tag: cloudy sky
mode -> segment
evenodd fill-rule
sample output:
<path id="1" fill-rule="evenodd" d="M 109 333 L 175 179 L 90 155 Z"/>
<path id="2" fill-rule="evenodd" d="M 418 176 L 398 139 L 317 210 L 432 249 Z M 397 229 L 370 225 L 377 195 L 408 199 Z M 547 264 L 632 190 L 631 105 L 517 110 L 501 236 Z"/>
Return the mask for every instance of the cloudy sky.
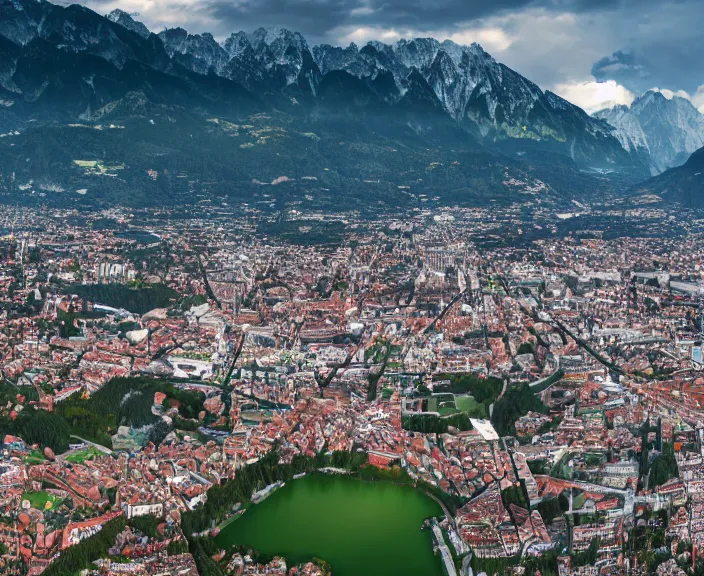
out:
<path id="1" fill-rule="evenodd" d="M 155 33 L 166 27 L 180 26 L 192 33 L 210 31 L 220 40 L 237 30 L 251 31 L 260 26 L 282 26 L 302 32 L 311 44 L 324 42 L 345 45 L 352 41 L 361 44 L 373 39 L 390 42 L 406 37 L 431 36 L 441 40 L 449 38 L 459 43 L 478 42 L 498 60 L 513 68 L 544 88 L 552 90 L 591 112 L 612 103 L 629 103 L 646 89 L 659 88 L 668 98 L 675 94 L 688 98 L 704 113 L 704 59 L 700 56 L 704 42 L 704 3 L 700 0 L 79 0 L 98 12 L 105 13 L 115 8 L 139 13 L 139 18 Z"/>

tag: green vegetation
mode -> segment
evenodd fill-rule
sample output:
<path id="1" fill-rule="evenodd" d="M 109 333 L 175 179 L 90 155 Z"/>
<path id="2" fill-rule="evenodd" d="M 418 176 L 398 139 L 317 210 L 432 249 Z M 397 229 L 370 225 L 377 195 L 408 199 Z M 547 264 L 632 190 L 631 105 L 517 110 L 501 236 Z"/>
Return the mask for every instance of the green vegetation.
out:
<path id="1" fill-rule="evenodd" d="M 378 385 L 379 381 L 384 374 L 386 370 L 389 359 L 392 353 L 392 348 L 389 343 L 385 341 L 381 341 L 382 345 L 380 349 L 381 358 L 380 361 L 381 366 L 375 369 L 370 370 L 367 378 L 368 382 L 367 389 L 367 400 L 371 401 L 376 398 Z"/>
<path id="2" fill-rule="evenodd" d="M 63 338 L 69 338 L 73 336 L 78 336 L 80 333 L 80 329 L 75 324 L 77 316 L 74 305 L 70 304 L 67 311 L 60 309 L 57 310 L 57 314 L 56 323 L 58 323 L 59 331 L 59 335 Z"/>
<path id="3" fill-rule="evenodd" d="M 465 395 L 455 397 L 455 404 L 458 410 L 467 413 L 470 417 L 481 418 L 485 418 L 486 416 L 485 406 L 476 401 L 471 395 Z"/>
<path id="4" fill-rule="evenodd" d="M 445 417 L 440 417 L 428 414 L 416 414 L 403 416 L 402 421 L 403 428 L 407 430 L 425 433 L 435 433 L 439 434 L 446 433 L 450 426 L 463 430 L 471 430 L 472 426 L 468 414 L 461 412 Z"/>
<path id="5" fill-rule="evenodd" d="M 42 452 L 38 450 L 32 450 L 29 455 L 24 458 L 24 462 L 29 465 L 40 464 L 46 460 Z"/>
<path id="6" fill-rule="evenodd" d="M 212 557 L 218 550 L 211 538 L 193 538 L 189 540 L 189 550 L 193 557 L 197 567 L 199 576 L 224 576 L 225 572 Z"/>
<path id="7" fill-rule="evenodd" d="M 438 411 L 441 417 L 452 415 L 457 413 L 457 410 L 453 403 L 447 403 L 439 407 Z"/>
<path id="8" fill-rule="evenodd" d="M 520 485 L 516 485 L 510 486 L 501 492 L 502 501 L 507 510 L 511 503 L 526 509 L 529 509 L 529 501 L 527 497 L 527 493 L 524 487 L 524 483 L 522 480 Z"/>
<path id="9" fill-rule="evenodd" d="M 532 344 L 528 342 L 523 342 L 518 348 L 516 353 L 517 355 L 528 354 L 532 354 L 534 353 L 534 349 Z"/>
<path id="10" fill-rule="evenodd" d="M 68 449 L 70 430 L 68 423 L 58 413 L 50 413 L 44 410 L 38 410 L 31 406 L 27 406 L 21 411 L 14 422 L 7 418 L 0 417 L 0 428 L 7 433 L 21 437 L 28 445 L 37 444 L 41 446 L 47 446 L 55 452 L 62 452 Z"/>
<path id="11" fill-rule="evenodd" d="M 332 568 L 329 563 L 322 559 L 315 557 L 312 559 L 312 563 L 316 565 L 322 571 L 324 576 L 330 576 L 332 573 Z"/>
<path id="12" fill-rule="evenodd" d="M 8 402 L 13 403 L 17 401 L 15 396 L 19 395 L 23 396 L 30 401 L 38 401 L 38 394 L 35 388 L 31 386 L 19 386 L 12 384 L 9 380 L 5 379 L 4 381 L 0 381 L 0 404 L 7 405 Z"/>
<path id="13" fill-rule="evenodd" d="M 515 556 L 507 558 L 481 558 L 476 555 L 473 555 L 470 565 L 474 573 L 478 574 L 483 572 L 490 576 L 507 574 L 509 569 L 514 566 L 518 566 L 521 560 L 520 556 Z"/>
<path id="14" fill-rule="evenodd" d="M 527 462 L 528 467 L 532 474 L 546 474 L 548 471 L 548 464 L 547 460 L 542 459 L 540 460 L 532 460 Z"/>
<path id="15" fill-rule="evenodd" d="M 589 566 L 593 566 L 596 562 L 600 545 L 600 541 L 598 538 L 594 538 L 587 549 L 581 552 L 572 555 L 572 563 L 574 567 Z"/>
<path id="16" fill-rule="evenodd" d="M 103 454 L 99 450 L 92 446 L 88 446 L 88 447 L 68 455 L 65 459 L 67 462 L 82 464 L 87 461 L 99 456 Z"/>
<path id="17" fill-rule="evenodd" d="M 178 301 L 178 306 L 182 311 L 186 311 L 195 306 L 199 306 L 207 302 L 207 297 L 202 294 L 191 295 L 184 296 Z"/>
<path id="18" fill-rule="evenodd" d="M 483 404 L 478 403 L 471 395 L 456 396 L 449 393 L 445 394 L 437 394 L 427 399 L 427 412 L 438 412 L 440 417 L 457 416 L 454 420 L 455 424 L 449 424 L 458 427 L 463 425 L 456 423 L 465 421 L 465 416 L 475 418 L 485 418 L 487 407 Z"/>
<path id="19" fill-rule="evenodd" d="M 667 540 L 665 530 L 668 516 L 666 511 L 662 510 L 654 516 L 647 512 L 646 519 L 649 521 L 654 519 L 655 523 L 648 523 L 645 525 L 637 526 L 631 533 L 628 545 L 630 549 L 636 556 L 639 563 L 646 567 L 648 574 L 655 574 L 659 564 L 671 558 L 670 550 L 665 554 L 658 553 L 657 549 L 666 545 Z"/>
<path id="20" fill-rule="evenodd" d="M 106 523 L 100 531 L 92 537 L 84 540 L 62 552 L 59 558 L 50 565 L 43 574 L 47 576 L 64 576 L 77 573 L 81 570 L 88 568 L 92 562 L 98 559 L 107 557 L 108 549 L 114 544 L 116 536 L 126 527 L 126 520 L 123 515 Z"/>
<path id="21" fill-rule="evenodd" d="M 159 524 L 164 521 L 150 514 L 146 515 L 133 517 L 129 520 L 129 524 L 134 528 L 139 530 L 148 537 L 160 539 L 158 528 Z"/>
<path id="22" fill-rule="evenodd" d="M 55 496 L 45 491 L 40 491 L 38 492 L 27 492 L 22 495 L 22 500 L 28 500 L 33 509 L 43 510 L 57 507 L 60 503 L 62 499 Z"/>
<path id="23" fill-rule="evenodd" d="M 314 220 L 287 220 L 280 218 L 273 222 L 263 222 L 257 231 L 270 235 L 277 236 L 281 239 L 294 244 L 309 246 L 338 245 L 342 243 L 345 227 L 344 222 L 339 220 L 328 220 L 324 221 Z"/>
<path id="24" fill-rule="evenodd" d="M 153 378 L 139 377 L 137 378 L 117 378 L 110 381 L 88 399 L 82 399 L 76 394 L 60 404 L 56 413 L 63 417 L 70 427 L 71 433 L 110 446 L 111 442 L 110 436 L 115 433 L 120 424 L 137 428 L 158 422 L 159 418 L 151 412 L 155 392 L 163 392 L 167 397 L 167 403 L 173 400 L 182 418 L 195 418 L 203 408 L 204 394 L 180 390 L 163 380 Z"/>
<path id="25" fill-rule="evenodd" d="M 152 309 L 168 307 L 172 302 L 178 298 L 178 294 L 170 288 L 161 284 L 157 284 L 142 288 L 131 288 L 122 284 L 95 284 L 89 285 L 71 284 L 64 289 L 64 293 L 77 296 L 92 302 L 120 309 L 124 309 L 137 314 L 144 314 Z"/>
<path id="26" fill-rule="evenodd" d="M 455 397 L 451 394 L 445 394 L 441 395 L 436 395 L 428 400 L 428 411 L 437 412 L 442 416 L 446 416 L 454 414 L 459 411 L 455 403 Z"/>
<path id="27" fill-rule="evenodd" d="M 572 457 L 571 453 L 565 452 L 561 458 L 555 463 L 551 469 L 549 474 L 551 477 L 568 480 L 572 479 L 573 469 L 568 465 Z"/>
<path id="28" fill-rule="evenodd" d="M 387 340 L 379 339 L 371 346 L 364 350 L 364 358 L 366 363 L 379 364 L 383 362 L 386 355 L 390 352 L 389 348 L 390 344 Z"/>
<path id="29" fill-rule="evenodd" d="M 450 380 L 450 386 L 449 392 L 460 395 L 470 393 L 477 403 L 492 403 L 499 395 L 503 387 L 503 383 L 501 379 L 493 377 L 480 377 L 472 373 L 460 373 L 458 374 L 440 374 L 433 377 L 433 380 Z"/>
<path id="30" fill-rule="evenodd" d="M 500 436 L 515 435 L 515 421 L 526 414 L 530 411 L 547 413 L 548 409 L 533 392 L 528 384 L 523 383 L 518 386 L 509 387 L 503 397 L 495 403 L 491 420 L 494 427 Z"/>
<path id="31" fill-rule="evenodd" d="M 542 576 L 558 576 L 558 569 L 557 562 L 558 552 L 554 550 L 551 550 L 539 556 L 527 556 L 522 560 L 522 564 L 525 568 L 525 576 L 535 576 L 539 574 Z"/>
<path id="32" fill-rule="evenodd" d="M 562 369 L 558 369 L 557 371 L 545 379 L 540 385 L 534 386 L 531 388 L 534 394 L 537 394 L 545 390 L 562 379 L 564 375 L 564 371 Z"/>
<path id="33" fill-rule="evenodd" d="M 663 443 L 663 452 L 653 460 L 650 470 L 650 476 L 649 480 L 651 488 L 663 485 L 670 479 L 677 477 L 678 473 L 677 465 L 674 454 L 674 448 L 672 443 Z"/>
<path id="34" fill-rule="evenodd" d="M 37 444 L 41 447 L 49 446 L 56 454 L 68 450 L 72 434 L 107 446 L 111 446 L 111 437 L 120 425 L 140 427 L 162 421 L 151 412 L 155 391 L 167 394 L 167 400 L 177 406 L 182 420 L 195 418 L 203 408 L 204 394 L 177 389 L 164 380 L 140 377 L 135 378 L 117 378 L 108 382 L 90 398 L 84 399 L 76 394 L 56 406 L 56 410 L 52 413 L 29 406 L 24 408 L 13 422 L 9 417 L 0 417 L 0 428 L 6 433 L 21 437 L 28 445 Z M 87 448 L 67 457 L 67 461 L 80 463 L 99 454 L 94 448 Z M 0 394 L 12 395 L 16 388 L 0 384 Z M 44 461 L 41 452 L 35 452 L 29 457 L 33 463 Z"/>
<path id="35" fill-rule="evenodd" d="M 569 509 L 569 503 L 566 496 L 562 493 L 557 497 L 544 499 L 538 504 L 536 508 L 547 525 L 559 516 Z"/>

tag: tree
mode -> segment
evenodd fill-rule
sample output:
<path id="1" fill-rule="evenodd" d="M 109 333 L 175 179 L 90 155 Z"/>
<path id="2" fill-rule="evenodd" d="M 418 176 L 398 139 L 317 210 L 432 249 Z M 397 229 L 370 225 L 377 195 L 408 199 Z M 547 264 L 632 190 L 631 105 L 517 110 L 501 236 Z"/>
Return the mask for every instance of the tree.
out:
<path id="1" fill-rule="evenodd" d="M 491 419 L 491 421 L 498 434 L 502 436 L 511 435 L 515 435 L 515 424 L 516 420 L 530 411 L 545 413 L 549 410 L 533 392 L 527 383 L 523 383 L 518 386 L 509 387 L 503 397 L 495 403 Z"/>
<path id="2" fill-rule="evenodd" d="M 421 383 L 422 384 L 419 384 L 416 390 L 419 395 L 424 396 L 430 396 L 431 394 L 430 390 L 429 389 L 425 384 Z"/>
<path id="3" fill-rule="evenodd" d="M 125 528 L 126 520 L 123 515 L 107 522 L 99 532 L 93 536 L 82 541 L 75 545 L 68 548 L 62 552 L 59 558 L 50 564 L 43 574 L 47 576 L 63 576 L 67 574 L 74 574 L 90 566 L 93 561 L 107 556 L 109 548 L 113 545 L 118 534 Z"/>
<path id="4" fill-rule="evenodd" d="M 577 553 L 573 555 L 573 565 L 577 567 L 590 565 L 593 566 L 596 562 L 600 545 L 600 538 L 593 538 L 587 550 Z"/>
<path id="5" fill-rule="evenodd" d="M 650 470 L 650 475 L 649 479 L 651 487 L 655 487 L 660 486 L 672 478 L 676 477 L 678 473 L 677 463 L 674 454 L 674 449 L 672 443 L 663 443 L 663 453 L 655 458 L 652 463 Z"/>
<path id="6" fill-rule="evenodd" d="M 154 444 L 157 448 L 159 445 L 170 432 L 170 428 L 167 423 L 163 420 L 159 420 L 150 430 L 148 436 L 148 440 Z"/>
<path id="7" fill-rule="evenodd" d="M 521 481 L 521 485 L 516 485 L 510 486 L 501 492 L 502 502 L 507 509 L 512 503 L 523 508 L 528 509 L 529 505 L 523 485 L 523 481 Z"/>

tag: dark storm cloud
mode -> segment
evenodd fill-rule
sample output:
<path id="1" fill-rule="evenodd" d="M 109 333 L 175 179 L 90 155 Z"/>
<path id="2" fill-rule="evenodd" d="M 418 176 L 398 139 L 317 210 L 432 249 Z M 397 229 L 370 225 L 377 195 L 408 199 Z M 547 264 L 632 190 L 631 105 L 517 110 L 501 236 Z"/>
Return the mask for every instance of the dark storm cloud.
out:
<path id="1" fill-rule="evenodd" d="M 173 10 L 181 9 L 183 13 L 182 27 L 200 33 L 198 22 L 192 22 L 195 26 L 190 26 L 189 17 L 194 15 L 213 20 L 217 29 L 212 31 L 221 36 L 239 30 L 249 31 L 260 26 L 285 26 L 317 39 L 328 36 L 329 32 L 341 26 L 369 26 L 427 30 L 450 29 L 460 27 L 462 23 L 512 12 L 535 8 L 557 11 L 589 12 L 619 8 L 632 0 L 201 0 L 195 1 L 165 0 L 155 4 L 163 4 Z M 121 4 L 118 0 L 82 0 L 100 12 L 106 11 L 104 7 L 112 8 Z M 127 0 L 123 3 L 131 7 L 140 5 L 139 0 Z M 655 0 L 639 0 L 640 5 Z M 57 0 L 62 3 L 69 3 L 73 0 Z M 154 2 L 141 2 L 145 7 Z"/>
<path id="2" fill-rule="evenodd" d="M 636 92 L 641 92 L 649 88 L 653 87 L 653 78 L 652 74 L 644 64 L 638 62 L 635 54 L 631 51 L 619 50 L 610 56 L 602 58 L 593 65 L 591 72 L 594 77 L 597 81 L 604 82 L 610 80 L 614 80 L 623 85 Z"/>
<path id="3" fill-rule="evenodd" d="M 325 38 L 330 31 L 343 26 L 371 26 L 377 28 L 432 30 L 460 28 L 463 23 L 530 8 L 541 8 L 553 10 L 574 10 L 580 12 L 616 8 L 623 3 L 618 0 L 414 0 L 204 0 L 202 8 L 219 21 L 221 29 L 249 29 L 260 26 L 285 26 L 299 31 L 314 38 Z"/>
<path id="4" fill-rule="evenodd" d="M 663 2 L 652 4 L 645 10 L 634 10 L 629 17 L 621 13 L 622 35 L 619 49 L 599 60 L 592 66 L 592 73 L 597 80 L 614 80 L 636 93 L 655 87 L 677 90 L 682 89 L 693 94 L 704 82 L 704 61 L 701 57 L 699 48 L 704 42 L 704 8 L 699 0 L 682 0 L 675 2 Z"/>

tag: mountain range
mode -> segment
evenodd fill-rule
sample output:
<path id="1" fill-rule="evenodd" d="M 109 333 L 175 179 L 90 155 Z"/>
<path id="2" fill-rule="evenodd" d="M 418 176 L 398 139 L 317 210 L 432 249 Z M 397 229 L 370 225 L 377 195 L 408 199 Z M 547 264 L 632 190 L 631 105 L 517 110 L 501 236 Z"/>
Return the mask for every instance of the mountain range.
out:
<path id="1" fill-rule="evenodd" d="M 594 117 L 601 118 L 616 128 L 614 134 L 627 151 L 641 151 L 650 161 L 651 174 L 656 175 L 674 167 L 684 164 L 693 152 L 704 146 L 704 117 L 689 100 L 678 96 L 668 99 L 660 91 L 648 91 L 633 102 L 630 107 L 622 105 L 597 112 Z"/>
<path id="2" fill-rule="evenodd" d="M 702 190 L 704 190 L 704 148 L 700 148 L 691 155 L 685 164 L 668 170 L 661 174 L 635 187 L 634 192 L 641 195 L 655 195 L 668 201 L 675 202 L 680 205 L 689 208 L 702 208 Z"/>
<path id="3" fill-rule="evenodd" d="M 258 29 L 252 33 L 236 32 L 220 43 L 210 34 L 190 34 L 179 27 L 154 34 L 124 11 L 116 10 L 104 17 L 78 4 L 64 7 L 41 0 L 0 0 L 0 194 L 48 197 L 79 191 L 72 201 L 144 203 L 218 196 L 253 198 L 267 206 L 283 199 L 339 206 L 337 195 L 344 194 L 355 209 L 381 201 L 389 204 L 424 202 L 431 196 L 454 202 L 523 201 L 562 202 L 626 189 L 685 160 L 702 142 L 702 117 L 690 103 L 649 91 L 631 106 L 591 115 L 495 60 L 478 45 L 465 46 L 424 38 L 400 41 L 393 45 L 371 42 L 362 47 L 310 46 L 301 34 L 284 29 Z"/>

